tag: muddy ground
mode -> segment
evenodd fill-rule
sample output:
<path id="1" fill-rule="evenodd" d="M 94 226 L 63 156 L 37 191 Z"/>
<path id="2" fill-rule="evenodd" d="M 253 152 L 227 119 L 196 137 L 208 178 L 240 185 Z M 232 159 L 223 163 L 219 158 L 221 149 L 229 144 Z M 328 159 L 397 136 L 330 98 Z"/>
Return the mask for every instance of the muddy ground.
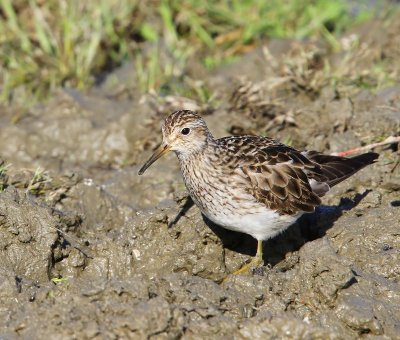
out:
<path id="1" fill-rule="evenodd" d="M 265 243 L 265 267 L 263 271 L 237 276 L 228 276 L 255 253 L 255 241 L 245 235 L 224 230 L 203 219 L 197 208 L 190 206 L 174 155 L 163 158 L 143 176 L 136 175 L 140 166 L 160 140 L 160 122 L 175 108 L 193 108 L 203 114 L 215 136 L 239 133 L 267 134 L 299 147 L 331 153 L 375 142 L 400 133 L 400 82 L 377 91 L 362 88 L 354 80 L 362 74 L 367 78 L 376 58 L 399 58 L 400 25 L 396 25 L 383 36 L 376 23 L 370 23 L 340 40 L 343 44 L 359 36 L 359 45 L 335 54 L 320 42 L 268 41 L 233 64 L 209 73 L 197 64 L 186 71 L 192 86 L 207 87 L 213 100 L 201 103 L 189 98 L 140 94 L 134 85 L 134 67 L 129 62 L 108 76 L 102 84 L 85 93 L 67 89 L 56 91 L 48 102 L 27 111 L 3 107 L 1 116 L 0 153 L 6 171 L 1 172 L 0 215 L 0 339 L 55 339 L 145 338 L 160 339 L 183 338 L 266 339 L 270 338 L 319 339 L 400 339 L 400 173 L 398 144 L 375 149 L 380 154 L 379 162 L 365 169 L 333 190 L 316 213 L 304 217 L 284 233 Z M 334 84 L 323 65 L 326 60 L 340 76 Z"/>

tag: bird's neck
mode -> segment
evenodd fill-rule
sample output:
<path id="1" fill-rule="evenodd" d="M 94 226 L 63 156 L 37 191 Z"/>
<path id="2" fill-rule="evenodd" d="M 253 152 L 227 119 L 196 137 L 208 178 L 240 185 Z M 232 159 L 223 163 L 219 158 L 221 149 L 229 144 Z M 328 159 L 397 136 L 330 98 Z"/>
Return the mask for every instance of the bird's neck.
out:
<path id="1" fill-rule="evenodd" d="M 215 168 L 215 164 L 216 149 L 218 148 L 218 144 L 212 139 L 208 139 L 206 144 L 205 142 L 203 146 L 194 152 L 183 154 L 178 154 L 179 163 L 184 182 L 188 191 L 195 203 L 199 206 L 202 211 L 204 211 L 205 207 L 201 196 L 207 189 L 212 178 L 218 178 L 220 174 L 220 167 Z"/>

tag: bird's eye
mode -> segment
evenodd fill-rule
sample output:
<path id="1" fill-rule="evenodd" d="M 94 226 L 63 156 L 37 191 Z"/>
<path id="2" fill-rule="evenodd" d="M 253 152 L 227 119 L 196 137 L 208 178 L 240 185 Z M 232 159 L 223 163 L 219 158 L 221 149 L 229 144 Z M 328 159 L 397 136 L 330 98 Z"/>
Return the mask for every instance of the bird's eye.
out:
<path id="1" fill-rule="evenodd" d="M 184 135 L 188 135 L 190 132 L 190 128 L 184 128 L 181 130 L 181 134 Z"/>

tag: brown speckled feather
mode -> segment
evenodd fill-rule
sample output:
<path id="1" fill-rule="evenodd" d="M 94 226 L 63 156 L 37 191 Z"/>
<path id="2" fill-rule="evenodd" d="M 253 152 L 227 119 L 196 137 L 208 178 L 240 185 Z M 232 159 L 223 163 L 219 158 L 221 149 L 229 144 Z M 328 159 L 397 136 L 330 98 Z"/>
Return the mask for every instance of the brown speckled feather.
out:
<path id="1" fill-rule="evenodd" d="M 324 155 L 314 151 L 308 152 L 300 152 L 295 149 L 269 138 L 253 136 L 235 136 L 222 138 L 216 141 L 219 146 L 229 150 L 232 156 L 231 161 L 235 162 L 236 173 L 242 172 L 246 175 L 252 195 L 260 202 L 282 214 L 295 214 L 299 212 L 312 212 L 321 202 L 320 198 L 333 186 L 347 178 L 363 167 L 371 163 L 377 158 L 376 154 L 366 154 L 350 159 L 341 157 Z"/>
<path id="2" fill-rule="evenodd" d="M 319 167 L 293 148 L 284 145 L 272 139 L 253 136 L 236 136 L 219 139 L 216 141 L 220 146 L 228 149 L 232 151 L 232 157 L 236 162 L 235 166 L 237 174 L 243 173 L 246 177 L 248 181 L 251 194 L 260 202 L 282 214 L 295 214 L 299 212 L 312 212 L 321 202 L 319 197 L 312 190 L 306 172 L 320 172 Z"/>

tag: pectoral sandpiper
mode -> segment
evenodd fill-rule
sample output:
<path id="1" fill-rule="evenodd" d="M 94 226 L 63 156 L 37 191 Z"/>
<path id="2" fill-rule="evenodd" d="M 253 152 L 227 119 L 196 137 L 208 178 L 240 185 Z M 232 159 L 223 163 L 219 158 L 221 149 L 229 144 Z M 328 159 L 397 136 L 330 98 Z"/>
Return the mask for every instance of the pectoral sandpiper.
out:
<path id="1" fill-rule="evenodd" d="M 334 186 L 375 161 L 379 155 L 375 153 L 367 153 L 351 158 L 325 155 L 315 151 L 299 151 L 270 138 L 254 136 L 234 136 L 215 139 L 210 132 L 204 120 L 197 114 L 188 110 L 181 110 L 173 113 L 165 119 L 162 128 L 163 142 L 139 171 L 140 176 L 154 162 L 169 151 L 174 151 L 178 157 L 183 178 L 187 189 L 194 202 L 205 216 L 217 224 L 227 229 L 249 234 L 258 241 L 257 253 L 250 263 L 242 267 L 237 273 L 259 266 L 263 263 L 262 241 L 274 237 L 287 228 L 304 213 L 312 213 L 321 202 L 321 198 Z"/>

